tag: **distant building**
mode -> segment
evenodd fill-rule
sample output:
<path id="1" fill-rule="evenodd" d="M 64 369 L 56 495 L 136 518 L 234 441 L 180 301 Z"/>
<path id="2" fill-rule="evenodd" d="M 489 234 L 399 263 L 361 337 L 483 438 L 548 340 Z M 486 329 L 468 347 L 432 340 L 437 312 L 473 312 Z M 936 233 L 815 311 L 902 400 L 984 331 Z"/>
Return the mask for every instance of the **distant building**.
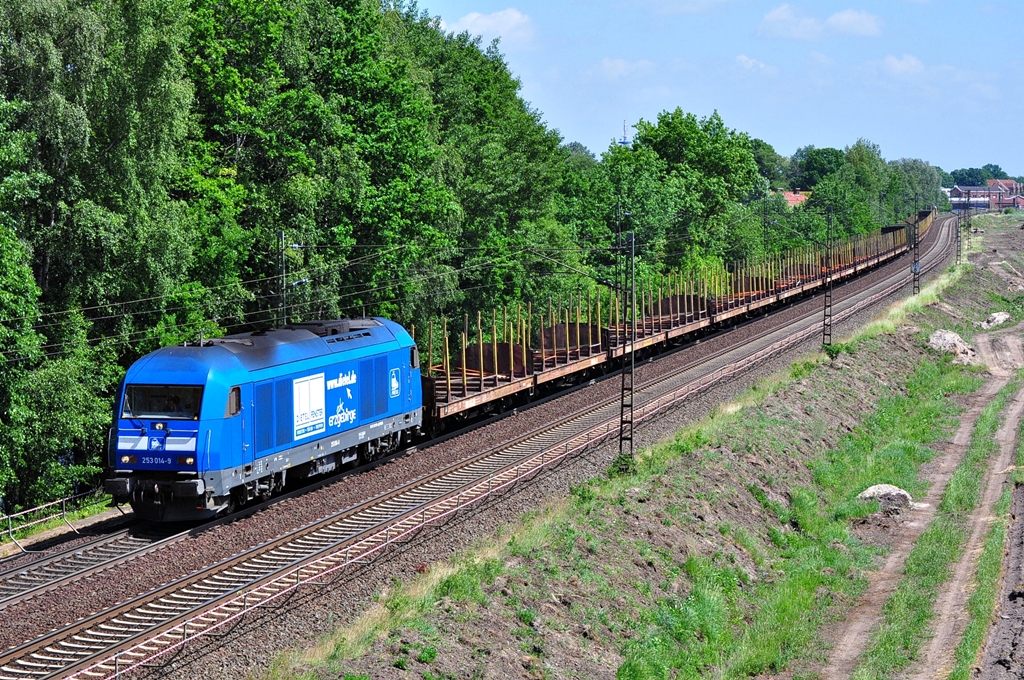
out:
<path id="1" fill-rule="evenodd" d="M 949 199 L 953 210 L 960 210 L 968 208 L 975 209 L 988 209 L 994 196 L 1000 198 L 1010 195 L 1006 188 L 1002 186 L 956 186 L 950 190 Z"/>
<path id="2" fill-rule="evenodd" d="M 802 204 L 808 200 L 812 192 L 805 192 L 798 189 L 794 191 L 785 191 L 783 194 L 789 206 L 792 208 Z"/>
<path id="3" fill-rule="evenodd" d="M 1006 208 L 1024 209 L 1024 196 L 1018 195 L 1011 196 L 994 196 L 990 198 L 989 208 L 993 210 L 1002 210 Z"/>
<path id="4" fill-rule="evenodd" d="M 1017 196 L 1024 195 L 1024 184 L 1012 179 L 989 179 L 987 182 L 988 187 L 1002 190 L 1004 194 L 1008 195 Z"/>

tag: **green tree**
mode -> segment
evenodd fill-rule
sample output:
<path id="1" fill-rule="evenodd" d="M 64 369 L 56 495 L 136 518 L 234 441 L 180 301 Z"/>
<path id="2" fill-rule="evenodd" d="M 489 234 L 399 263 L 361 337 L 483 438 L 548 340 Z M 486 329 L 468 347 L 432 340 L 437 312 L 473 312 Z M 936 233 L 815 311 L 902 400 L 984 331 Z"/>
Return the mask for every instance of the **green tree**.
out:
<path id="1" fill-rule="evenodd" d="M 813 190 L 824 178 L 840 169 L 845 161 L 845 155 L 842 150 L 831 148 L 816 148 L 812 145 L 798 150 L 794 157 L 799 169 L 797 176 L 791 182 L 791 188 Z"/>
<path id="2" fill-rule="evenodd" d="M 790 171 L 790 164 L 788 159 L 777 153 L 771 145 L 760 139 L 755 138 L 750 140 L 752 153 L 758 168 L 759 174 L 767 180 L 771 189 L 782 189 L 788 186 L 787 176 Z"/>
<path id="3" fill-rule="evenodd" d="M 676 246 L 686 242 L 688 251 L 669 259 L 669 263 L 677 263 L 686 258 L 720 258 L 730 253 L 729 232 L 732 222 L 729 216 L 735 203 L 747 199 L 758 185 L 758 169 L 747 134 L 727 128 L 717 112 L 706 118 L 701 119 L 677 109 L 659 114 L 657 124 L 641 120 L 637 125 L 636 150 L 652 149 L 665 163 L 667 175 L 666 183 L 675 211 L 674 219 L 665 227 L 667 236 Z"/>
<path id="4" fill-rule="evenodd" d="M 1009 175 L 997 164 L 987 164 L 982 167 L 982 171 L 987 175 L 986 179 L 1010 179 Z"/>
<path id="5" fill-rule="evenodd" d="M 954 170 L 950 173 L 954 184 L 961 187 L 976 186 L 985 186 L 988 179 L 992 178 L 990 174 L 985 170 L 981 168 L 967 168 Z"/>

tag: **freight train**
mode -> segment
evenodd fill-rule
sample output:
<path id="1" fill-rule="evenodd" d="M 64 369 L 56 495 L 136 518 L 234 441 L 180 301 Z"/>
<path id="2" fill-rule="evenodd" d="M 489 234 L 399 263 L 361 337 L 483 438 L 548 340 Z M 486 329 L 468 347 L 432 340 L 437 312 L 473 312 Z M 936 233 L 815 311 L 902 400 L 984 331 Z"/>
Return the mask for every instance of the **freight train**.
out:
<path id="1" fill-rule="evenodd" d="M 610 290 L 603 312 L 601 297 L 582 299 L 537 316 L 517 310 L 510 321 L 506 309 L 499 325 L 496 313 L 485 333 L 482 315 L 476 320 L 477 342 L 470 344 L 468 319 L 453 357 L 445 326 L 435 350 L 432 325 L 424 367 L 414 337 L 396 322 L 377 317 L 291 324 L 284 327 L 159 349 L 132 364 L 119 388 L 108 448 L 111 476 L 104 484 L 116 503 L 129 502 L 138 516 L 166 522 L 208 519 L 282 490 L 287 482 L 329 473 L 346 465 L 367 463 L 398 450 L 404 443 L 442 430 L 446 424 L 528 400 L 539 391 L 580 381 L 616 367 L 628 351 L 653 351 L 815 292 L 832 283 L 886 263 L 909 251 L 912 226 L 848 239 L 826 253 L 823 248 L 806 248 L 779 255 L 774 261 L 733 267 L 731 273 L 671 278 L 638 294 L 640 310 L 634 319 L 619 308 Z M 932 222 L 933 214 L 921 213 L 916 226 L 922 235 Z"/>

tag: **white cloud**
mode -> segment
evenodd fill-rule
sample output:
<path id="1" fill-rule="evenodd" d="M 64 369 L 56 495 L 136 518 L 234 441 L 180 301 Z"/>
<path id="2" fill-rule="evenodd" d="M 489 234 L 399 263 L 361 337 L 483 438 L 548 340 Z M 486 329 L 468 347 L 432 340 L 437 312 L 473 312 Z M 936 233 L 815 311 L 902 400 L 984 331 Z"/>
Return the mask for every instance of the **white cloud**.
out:
<path id="1" fill-rule="evenodd" d="M 600 67 L 600 71 L 608 80 L 617 81 L 626 77 L 638 75 L 653 71 L 655 64 L 648 60 L 630 61 L 619 58 L 606 58 L 601 61 Z"/>
<path id="2" fill-rule="evenodd" d="M 818 18 L 805 15 L 788 4 L 784 4 L 768 12 L 757 29 L 757 34 L 763 37 L 796 40 L 818 40 L 828 34 L 840 34 L 860 36 L 876 36 L 881 34 L 881 18 L 864 12 L 849 9 L 838 12 L 823 20 Z"/>
<path id="3" fill-rule="evenodd" d="M 740 54 L 735 58 L 735 62 L 744 69 L 753 73 L 758 73 L 773 76 L 777 74 L 778 70 L 775 66 L 768 65 L 761 61 L 750 57 L 744 54 Z"/>
<path id="4" fill-rule="evenodd" d="M 758 68 L 762 69 L 766 67 L 764 63 L 749 57 L 743 54 L 739 54 L 736 58 L 737 63 L 744 68 L 749 69 Z"/>
<path id="5" fill-rule="evenodd" d="M 809 40 L 817 39 L 823 30 L 819 20 L 801 15 L 788 4 L 784 4 L 768 13 L 762 21 L 758 29 L 758 34 L 764 37 L 788 39 Z"/>
<path id="6" fill-rule="evenodd" d="M 901 59 L 891 55 L 887 56 L 883 63 L 885 69 L 890 73 L 897 76 L 919 73 L 924 70 L 924 65 L 918 58 L 905 53 Z"/>
<path id="7" fill-rule="evenodd" d="M 534 35 L 534 26 L 530 17 L 513 8 L 510 8 L 485 15 L 478 12 L 473 12 L 462 17 L 449 26 L 442 21 L 442 28 L 447 31 L 458 33 L 466 31 L 475 36 L 480 35 L 487 41 L 500 37 L 505 44 L 529 43 Z"/>
<path id="8" fill-rule="evenodd" d="M 825 26 L 838 33 L 862 36 L 877 36 L 881 34 L 881 18 L 864 12 L 848 9 L 832 15 L 825 22 Z"/>

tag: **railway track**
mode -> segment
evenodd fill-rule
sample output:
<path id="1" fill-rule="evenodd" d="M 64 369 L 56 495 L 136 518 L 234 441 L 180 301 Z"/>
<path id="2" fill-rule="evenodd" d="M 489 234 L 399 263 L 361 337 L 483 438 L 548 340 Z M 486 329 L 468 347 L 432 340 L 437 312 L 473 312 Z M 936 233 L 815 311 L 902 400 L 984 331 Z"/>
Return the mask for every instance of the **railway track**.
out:
<path id="1" fill-rule="evenodd" d="M 0 656 L 0 678 L 111 677 L 174 650 L 200 635 L 225 627 L 254 607 L 271 605 L 302 585 L 341 576 L 345 568 L 366 563 L 408 540 L 423 527 L 436 525 L 459 512 L 593 445 L 618 429 L 619 399 L 607 399 L 537 430 L 318 521 L 288 535 L 243 552 L 204 571 L 172 583 Z M 738 354 L 736 348 L 724 350 L 639 386 L 635 422 L 641 422 L 690 395 L 812 337 L 818 330 L 819 311 L 808 312 L 788 328 L 765 331 L 747 345 L 763 347 Z M 841 302 L 844 307 L 833 316 L 836 322 L 897 291 L 907 283 L 905 274 L 897 281 L 878 284 Z M 926 272 L 938 266 L 953 246 L 948 229 L 942 229 L 934 245 L 921 261 Z"/>
<path id="2" fill-rule="evenodd" d="M 157 525 L 147 523 L 133 526 L 36 560 L 28 564 L 15 567 L 0 572 L 0 610 L 43 591 L 61 586 L 73 579 L 87 573 L 95 573 L 97 569 L 112 566 L 163 544 L 174 535 L 174 531 Z"/>

